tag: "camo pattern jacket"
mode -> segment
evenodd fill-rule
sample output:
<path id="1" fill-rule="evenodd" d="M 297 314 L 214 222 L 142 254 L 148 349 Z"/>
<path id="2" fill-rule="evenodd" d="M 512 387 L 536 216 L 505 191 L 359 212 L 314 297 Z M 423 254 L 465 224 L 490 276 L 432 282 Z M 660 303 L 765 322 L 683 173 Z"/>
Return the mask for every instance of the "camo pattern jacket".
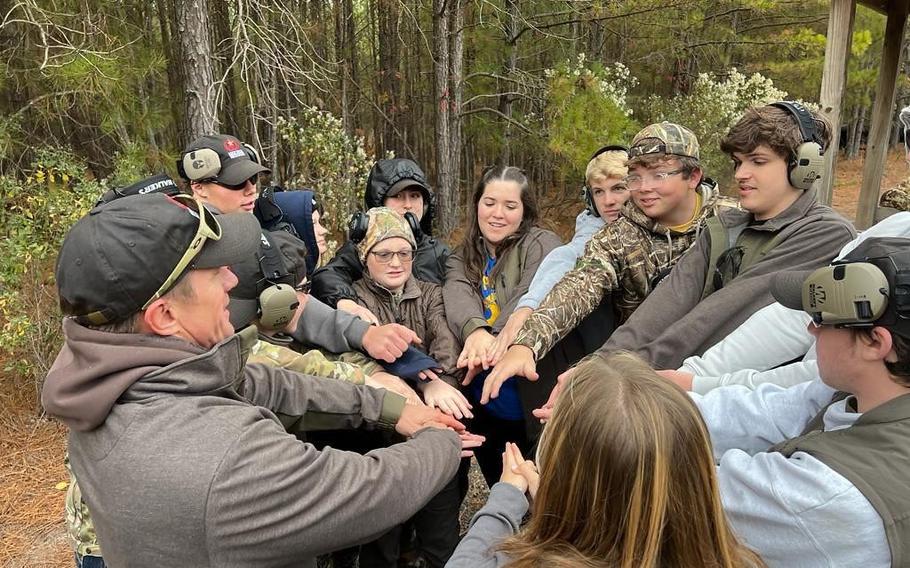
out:
<path id="1" fill-rule="evenodd" d="M 620 218 L 599 230 L 587 244 L 583 256 L 579 258 L 574 269 L 567 273 L 553 288 L 525 323 L 515 340 L 515 344 L 526 346 L 533 350 L 536 359 L 540 358 L 599 305 L 606 294 L 614 292 L 613 301 L 619 324 L 625 321 L 652 290 L 656 277 L 666 275 L 679 259 L 694 243 L 706 220 L 724 208 L 738 208 L 737 200 L 719 195 L 714 183 L 706 180 L 697 188 L 702 198 L 702 208 L 695 223 L 685 233 L 677 233 L 648 217 L 630 200 L 624 207 Z"/>

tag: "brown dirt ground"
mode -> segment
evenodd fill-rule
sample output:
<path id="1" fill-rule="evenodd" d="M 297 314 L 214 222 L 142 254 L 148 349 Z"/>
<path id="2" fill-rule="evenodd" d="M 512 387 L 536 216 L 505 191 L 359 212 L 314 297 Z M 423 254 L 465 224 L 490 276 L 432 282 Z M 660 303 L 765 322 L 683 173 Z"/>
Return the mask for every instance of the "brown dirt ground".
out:
<path id="1" fill-rule="evenodd" d="M 0 375 L 0 424 L 0 543 L 0 568 L 39 567 L 72 567 L 72 557 L 63 528 L 62 515 L 65 490 L 57 487 L 68 478 L 63 465 L 66 430 L 57 423 L 35 416 L 36 392 L 30 385 L 23 389 L 24 381 Z M 833 206 L 850 219 L 854 218 L 862 168 L 862 159 L 839 160 Z M 882 188 L 889 188 L 906 177 L 907 171 L 902 152 L 896 151 L 888 156 Z M 472 477 L 473 486 L 462 515 L 463 522 L 469 519 L 471 513 L 486 499 L 483 483 L 475 467 Z M 560 204 L 550 210 L 563 211 L 564 207 Z M 571 231 L 571 227 L 562 227 L 562 232 Z M 571 224 L 572 219 L 568 217 L 562 222 Z"/>

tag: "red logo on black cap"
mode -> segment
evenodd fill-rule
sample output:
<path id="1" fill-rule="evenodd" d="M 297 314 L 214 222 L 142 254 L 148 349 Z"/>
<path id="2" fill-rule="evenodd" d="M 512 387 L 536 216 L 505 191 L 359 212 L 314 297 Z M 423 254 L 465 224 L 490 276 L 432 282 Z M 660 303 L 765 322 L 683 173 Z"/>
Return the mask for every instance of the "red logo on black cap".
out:
<path id="1" fill-rule="evenodd" d="M 224 149 L 229 152 L 241 149 L 240 143 L 237 140 L 229 138 L 224 143 Z"/>

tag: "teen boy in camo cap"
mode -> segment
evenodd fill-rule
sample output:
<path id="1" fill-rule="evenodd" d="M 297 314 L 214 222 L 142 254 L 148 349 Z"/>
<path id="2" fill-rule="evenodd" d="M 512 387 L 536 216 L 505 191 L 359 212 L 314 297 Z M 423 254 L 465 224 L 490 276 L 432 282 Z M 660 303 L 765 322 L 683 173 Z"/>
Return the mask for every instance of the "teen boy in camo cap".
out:
<path id="1" fill-rule="evenodd" d="M 512 346 L 487 379 L 482 402 L 486 401 L 494 387 L 514 375 L 537 378 L 535 361 L 542 357 L 563 337 L 597 307 L 606 295 L 612 293 L 619 324 L 623 323 L 692 245 L 705 220 L 724 208 L 735 208 L 735 201 L 720 197 L 715 183 L 704 176 L 699 160 L 699 143 L 693 132 L 678 124 L 663 122 L 647 126 L 634 137 L 629 152 L 629 170 L 626 182 L 633 196 L 624 206 L 618 220 L 604 227 L 592 237 L 577 265 L 558 282 L 523 326 Z"/>

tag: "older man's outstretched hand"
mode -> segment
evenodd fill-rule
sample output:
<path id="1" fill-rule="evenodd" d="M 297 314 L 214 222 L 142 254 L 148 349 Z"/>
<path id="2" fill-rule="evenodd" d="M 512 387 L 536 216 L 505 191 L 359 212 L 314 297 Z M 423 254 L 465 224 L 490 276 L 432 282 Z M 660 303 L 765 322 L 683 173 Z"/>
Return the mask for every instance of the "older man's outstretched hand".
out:
<path id="1" fill-rule="evenodd" d="M 432 427 L 444 429 L 451 429 L 458 433 L 462 444 L 462 457 L 468 457 L 474 454 L 470 449 L 480 446 L 485 439 L 484 437 L 467 432 L 465 426 L 454 418 L 434 408 L 423 406 L 405 405 L 400 417 L 395 427 L 397 432 L 408 437 L 412 436 L 418 431 L 427 427 Z"/>

